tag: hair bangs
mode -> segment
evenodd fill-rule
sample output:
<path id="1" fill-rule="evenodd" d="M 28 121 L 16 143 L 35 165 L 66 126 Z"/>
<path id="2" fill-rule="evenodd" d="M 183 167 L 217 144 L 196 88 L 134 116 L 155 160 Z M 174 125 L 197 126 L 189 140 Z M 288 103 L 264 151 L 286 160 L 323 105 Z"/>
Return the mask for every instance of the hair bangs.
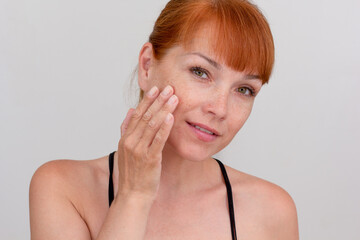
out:
<path id="1" fill-rule="evenodd" d="M 264 84 L 268 82 L 271 74 L 274 62 L 274 45 L 272 35 L 269 27 L 265 19 L 258 9 L 253 5 L 247 2 L 234 0 L 236 1 L 213 1 L 212 5 L 206 4 L 209 1 L 194 1 L 189 12 L 184 17 L 182 27 L 178 33 L 178 44 L 183 44 L 186 48 L 190 45 L 196 34 L 204 28 L 210 29 L 208 37 L 213 51 L 216 58 L 231 68 L 237 71 L 244 71 L 250 74 L 258 75 Z"/>

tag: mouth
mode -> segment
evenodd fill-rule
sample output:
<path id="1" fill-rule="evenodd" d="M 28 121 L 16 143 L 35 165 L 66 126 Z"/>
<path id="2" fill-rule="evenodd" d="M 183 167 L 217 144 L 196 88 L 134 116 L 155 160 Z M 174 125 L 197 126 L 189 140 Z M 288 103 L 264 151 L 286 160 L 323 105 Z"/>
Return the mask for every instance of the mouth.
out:
<path id="1" fill-rule="evenodd" d="M 209 135 L 215 136 L 219 136 L 218 130 L 217 132 L 216 130 L 209 127 L 203 124 L 197 123 L 188 122 L 186 123 L 200 131 Z"/>

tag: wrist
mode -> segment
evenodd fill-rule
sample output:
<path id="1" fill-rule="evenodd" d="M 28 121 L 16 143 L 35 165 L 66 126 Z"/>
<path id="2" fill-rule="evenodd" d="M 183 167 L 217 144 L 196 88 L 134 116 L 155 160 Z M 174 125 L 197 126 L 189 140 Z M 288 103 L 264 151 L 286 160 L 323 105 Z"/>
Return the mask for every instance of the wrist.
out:
<path id="1" fill-rule="evenodd" d="M 137 206 L 145 207 L 151 207 L 155 199 L 155 197 L 144 194 L 134 193 L 122 193 L 118 192 L 118 193 L 114 199 L 114 202 L 120 204 L 125 204 Z"/>

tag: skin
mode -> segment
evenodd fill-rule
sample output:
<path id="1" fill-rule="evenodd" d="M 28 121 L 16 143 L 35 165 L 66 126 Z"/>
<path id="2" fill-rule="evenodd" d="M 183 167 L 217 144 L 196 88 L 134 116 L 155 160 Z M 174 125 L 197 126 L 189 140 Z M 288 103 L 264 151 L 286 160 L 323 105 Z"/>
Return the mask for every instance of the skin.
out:
<path id="1" fill-rule="evenodd" d="M 148 216 L 144 239 L 231 239 L 230 224 L 227 203 L 226 187 L 218 164 L 210 156 L 227 146 L 243 125 L 249 116 L 255 99 L 251 91 L 256 95 L 260 91 L 262 84 L 256 75 L 231 69 L 213 54 L 205 30 L 196 36 L 189 48 L 175 46 L 169 50 L 163 59 L 159 61 L 153 57 L 153 50 L 150 43 L 144 44 L 139 56 L 139 85 L 147 94 L 155 85 L 158 89 L 153 97 L 146 96 L 144 100 L 136 110 L 130 110 L 121 128 L 122 134 L 115 157 L 114 176 L 113 174 L 115 197 L 131 195 L 151 200 L 151 207 Z M 49 162 L 40 167 L 34 175 L 30 188 L 30 212 L 31 228 L 33 239 L 41 239 L 36 236 L 58 233 L 64 235 L 64 228 L 72 239 L 96 239 L 100 231 L 109 209 L 107 196 L 108 182 L 108 155 L 98 159 L 85 161 L 59 160 Z M 280 239 L 293 240 L 298 239 L 297 217 L 294 202 L 286 191 L 276 185 L 226 166 L 227 172 L 232 185 L 237 233 L 238 239 Z M 186 122 L 190 121 L 204 124 L 218 131 L 219 135 L 213 142 L 205 142 L 198 139 Z M 158 133 L 167 139 L 163 144 L 153 144 Z M 171 93 L 165 97 L 158 93 L 167 86 L 171 86 Z M 155 119 L 156 130 L 149 128 L 150 119 Z M 174 104 L 165 104 L 172 95 L 176 96 Z M 144 121 L 144 115 L 150 112 L 152 117 Z M 165 118 L 170 112 L 170 121 L 165 123 Z"/>

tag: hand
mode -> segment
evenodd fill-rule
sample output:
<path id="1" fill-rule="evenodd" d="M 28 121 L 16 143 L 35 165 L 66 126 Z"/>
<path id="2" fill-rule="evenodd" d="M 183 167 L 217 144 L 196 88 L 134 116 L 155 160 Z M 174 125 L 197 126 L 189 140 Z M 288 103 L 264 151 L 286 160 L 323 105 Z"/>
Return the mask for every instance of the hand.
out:
<path id="1" fill-rule="evenodd" d="M 118 145 L 119 188 L 117 194 L 128 196 L 136 195 L 154 199 L 157 193 L 159 187 L 161 171 L 162 151 L 172 128 L 174 120 L 172 113 L 175 109 L 178 103 L 178 98 L 173 93 L 173 87 L 167 86 L 160 95 L 158 88 L 154 87 L 147 93 L 139 104 L 136 109 L 130 109 L 124 121 L 121 126 L 121 138 Z"/>

